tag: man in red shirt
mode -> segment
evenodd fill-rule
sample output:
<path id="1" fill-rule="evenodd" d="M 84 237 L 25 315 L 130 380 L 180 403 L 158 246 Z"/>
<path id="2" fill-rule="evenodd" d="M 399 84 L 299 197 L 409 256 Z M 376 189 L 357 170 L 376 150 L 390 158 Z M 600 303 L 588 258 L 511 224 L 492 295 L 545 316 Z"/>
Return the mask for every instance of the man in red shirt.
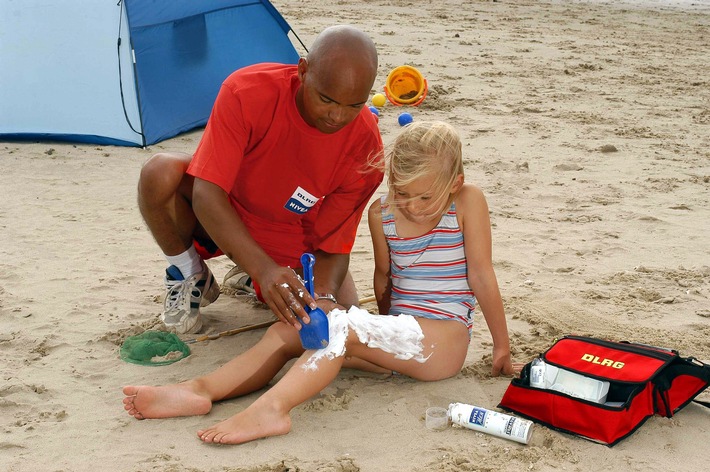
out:
<path id="1" fill-rule="evenodd" d="M 259 64 L 242 68 L 228 77 L 222 85 L 196 154 L 160 153 L 152 157 L 142 169 L 138 186 L 138 200 L 142 215 L 170 265 L 164 278 L 168 290 L 162 319 L 168 327 L 180 333 L 196 333 L 201 327 L 199 308 L 216 300 L 220 290 L 203 259 L 224 253 L 251 277 L 260 297 L 281 320 L 300 329 L 300 320 L 309 321 L 303 305 L 330 310 L 336 302 L 345 306 L 357 304 L 357 292 L 348 270 L 349 258 L 363 210 L 384 176 L 375 164 L 381 158 L 382 142 L 374 117 L 366 106 L 377 72 L 377 53 L 372 39 L 351 26 L 333 26 L 323 31 L 316 39 L 306 58 L 300 58 L 298 65 Z M 315 300 L 308 294 L 293 268 L 300 268 L 300 255 L 307 251 L 315 254 Z"/>

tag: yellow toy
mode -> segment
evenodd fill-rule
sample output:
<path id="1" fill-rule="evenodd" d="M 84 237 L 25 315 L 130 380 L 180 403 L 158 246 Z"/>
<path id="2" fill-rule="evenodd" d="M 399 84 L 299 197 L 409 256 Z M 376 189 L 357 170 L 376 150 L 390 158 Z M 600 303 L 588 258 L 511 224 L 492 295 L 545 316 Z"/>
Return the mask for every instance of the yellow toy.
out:
<path id="1" fill-rule="evenodd" d="M 376 93 L 372 98 L 372 104 L 376 107 L 380 108 L 384 106 L 386 102 L 386 96 L 380 93 Z"/>
<path id="2" fill-rule="evenodd" d="M 408 105 L 417 106 L 423 101 L 426 96 L 428 88 L 427 81 L 417 69 L 411 66 L 406 65 L 397 67 L 391 71 L 387 78 L 386 84 L 384 89 L 387 99 L 393 104 L 397 106 Z"/>

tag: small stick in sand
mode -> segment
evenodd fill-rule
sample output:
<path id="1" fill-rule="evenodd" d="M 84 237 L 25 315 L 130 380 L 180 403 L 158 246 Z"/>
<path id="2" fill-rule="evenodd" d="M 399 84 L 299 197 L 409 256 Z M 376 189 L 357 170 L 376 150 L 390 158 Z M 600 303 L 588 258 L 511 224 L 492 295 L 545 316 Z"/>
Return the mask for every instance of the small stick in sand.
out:
<path id="1" fill-rule="evenodd" d="M 191 344 L 204 341 L 217 339 L 222 337 L 229 336 L 249 331 L 268 327 L 278 321 L 276 320 L 273 320 L 264 322 L 224 331 L 212 334 L 205 335 L 197 337 L 197 338 L 184 341 L 187 344 Z M 359 304 L 371 302 L 376 300 L 375 295 L 370 296 L 359 299 Z"/>

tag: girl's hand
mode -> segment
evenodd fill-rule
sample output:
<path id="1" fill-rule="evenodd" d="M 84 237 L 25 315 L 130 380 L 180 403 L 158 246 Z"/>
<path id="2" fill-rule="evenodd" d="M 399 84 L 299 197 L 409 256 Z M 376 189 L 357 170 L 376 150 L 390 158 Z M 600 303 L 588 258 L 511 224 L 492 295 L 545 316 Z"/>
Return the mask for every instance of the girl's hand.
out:
<path id="1" fill-rule="evenodd" d="M 524 364 L 520 363 L 512 364 L 511 355 L 509 349 L 496 349 L 494 346 L 493 353 L 491 374 L 496 377 L 500 375 L 511 376 L 519 374 Z"/>

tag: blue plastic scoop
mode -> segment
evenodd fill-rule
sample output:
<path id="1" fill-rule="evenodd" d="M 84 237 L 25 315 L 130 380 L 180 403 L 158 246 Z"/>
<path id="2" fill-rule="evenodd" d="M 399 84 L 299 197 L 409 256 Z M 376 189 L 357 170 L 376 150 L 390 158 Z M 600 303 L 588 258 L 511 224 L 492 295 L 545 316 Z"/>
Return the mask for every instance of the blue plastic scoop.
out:
<path id="1" fill-rule="evenodd" d="M 312 309 L 306 305 L 305 310 L 309 315 L 311 321 L 307 324 L 302 322 L 302 327 L 299 333 L 302 345 L 304 349 L 321 349 L 328 346 L 329 342 L 329 326 L 326 314 L 322 309 L 318 308 Z M 315 263 L 315 257 L 309 253 L 304 253 L 301 257 L 301 262 L 303 269 L 304 282 L 306 290 L 314 297 L 314 286 L 313 267 Z"/>

